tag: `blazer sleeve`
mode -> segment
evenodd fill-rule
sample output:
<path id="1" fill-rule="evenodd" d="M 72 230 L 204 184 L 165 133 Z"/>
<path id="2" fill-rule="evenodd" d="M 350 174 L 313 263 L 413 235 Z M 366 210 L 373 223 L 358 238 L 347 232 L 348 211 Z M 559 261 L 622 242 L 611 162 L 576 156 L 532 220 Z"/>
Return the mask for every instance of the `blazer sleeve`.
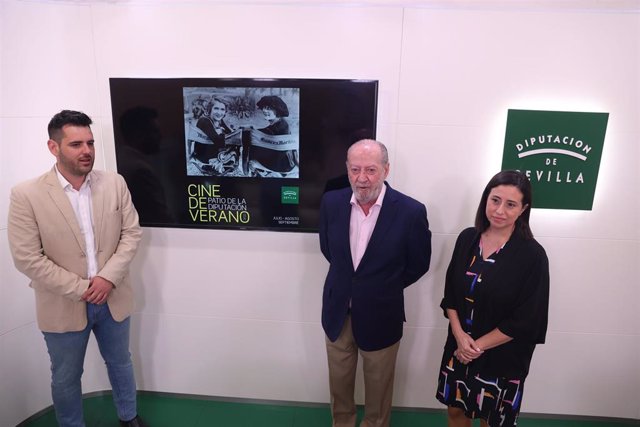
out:
<path id="1" fill-rule="evenodd" d="M 78 301 L 89 286 L 89 280 L 82 277 L 58 265 L 44 253 L 40 231 L 32 205 L 24 191 L 14 187 L 11 193 L 8 220 L 8 236 L 10 248 L 16 268 L 31 280 L 31 286 L 35 289 L 50 292 Z"/>
<path id="2" fill-rule="evenodd" d="M 498 324 L 498 329 L 505 334 L 515 339 L 534 344 L 544 344 L 548 321 L 549 287 L 549 270 L 548 259 L 544 250 L 541 246 L 536 243 L 536 251 L 522 256 L 533 257 L 534 261 L 526 271 L 522 285 L 522 290 L 510 315 Z"/>
<path id="3" fill-rule="evenodd" d="M 408 256 L 406 268 L 404 272 L 404 288 L 414 283 L 428 271 L 430 266 L 431 250 L 431 234 L 428 223 L 426 207 L 420 204 L 409 231 L 408 250 Z"/>
<path id="4" fill-rule="evenodd" d="M 116 188 L 119 195 L 119 213 L 121 217 L 121 225 L 120 229 L 113 232 L 119 232 L 119 240 L 115 251 L 97 273 L 97 275 L 108 280 L 117 287 L 128 273 L 130 264 L 137 250 L 138 244 L 142 235 L 142 231 L 139 225 L 138 215 L 132 202 L 131 196 L 124 180 L 120 175 L 116 175 Z"/>

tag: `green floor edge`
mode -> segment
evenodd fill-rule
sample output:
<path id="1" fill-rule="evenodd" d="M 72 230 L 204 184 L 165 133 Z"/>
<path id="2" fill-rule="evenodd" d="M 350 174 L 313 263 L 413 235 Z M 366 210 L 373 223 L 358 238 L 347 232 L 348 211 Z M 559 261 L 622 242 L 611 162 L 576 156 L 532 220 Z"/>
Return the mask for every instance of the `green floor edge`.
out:
<path id="1" fill-rule="evenodd" d="M 138 391 L 138 412 L 151 427 L 328 427 L 332 424 L 328 404 L 273 401 L 216 397 L 158 392 Z M 640 420 L 577 416 L 534 414 L 522 413 L 518 421 L 518 427 L 619 427 L 633 425 L 640 426 Z M 111 392 L 92 392 L 84 396 L 83 402 L 87 427 L 118 427 L 119 423 L 112 403 Z M 391 421 L 391 427 L 446 426 L 445 410 L 420 408 L 394 408 Z M 57 425 L 52 407 L 48 407 L 19 424 L 15 427 L 53 427 Z M 359 420 L 362 415 L 362 408 L 359 408 Z"/>

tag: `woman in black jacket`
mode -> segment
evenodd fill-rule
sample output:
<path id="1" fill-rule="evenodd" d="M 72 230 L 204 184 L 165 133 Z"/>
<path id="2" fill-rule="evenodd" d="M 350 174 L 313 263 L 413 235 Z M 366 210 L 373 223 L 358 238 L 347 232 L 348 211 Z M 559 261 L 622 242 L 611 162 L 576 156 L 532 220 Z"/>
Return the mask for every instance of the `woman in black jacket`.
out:
<path id="1" fill-rule="evenodd" d="M 480 418 L 482 426 L 516 426 L 522 398 L 524 383 L 536 344 L 544 343 L 548 320 L 549 275 L 548 260 L 544 249 L 533 237 L 529 224 L 531 205 L 531 184 L 523 173 L 515 171 L 503 171 L 493 177 L 484 190 L 476 216 L 475 227 L 463 230 L 458 237 L 446 276 L 444 297 L 440 305 L 450 323 L 439 375 L 436 398 L 448 407 L 449 426 L 471 426 L 471 419 Z"/>

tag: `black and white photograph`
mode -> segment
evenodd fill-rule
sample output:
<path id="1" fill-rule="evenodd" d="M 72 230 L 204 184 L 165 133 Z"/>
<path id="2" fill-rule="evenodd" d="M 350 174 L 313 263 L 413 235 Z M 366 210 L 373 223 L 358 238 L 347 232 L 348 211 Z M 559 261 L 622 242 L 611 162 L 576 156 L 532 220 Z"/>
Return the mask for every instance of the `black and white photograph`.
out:
<path id="1" fill-rule="evenodd" d="M 298 88 L 252 87 L 183 87 L 186 154 L 186 170 L 188 176 L 260 177 L 267 178 L 298 178 L 300 174 L 299 114 L 300 92 Z"/>

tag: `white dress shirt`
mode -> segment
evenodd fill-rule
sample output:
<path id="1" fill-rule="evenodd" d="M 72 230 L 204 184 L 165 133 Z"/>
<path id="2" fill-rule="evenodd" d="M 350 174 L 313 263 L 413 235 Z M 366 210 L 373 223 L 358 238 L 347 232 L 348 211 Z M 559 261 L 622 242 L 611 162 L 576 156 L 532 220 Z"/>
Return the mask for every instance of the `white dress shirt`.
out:
<path id="1" fill-rule="evenodd" d="M 87 262 L 87 278 L 92 279 L 97 273 L 97 260 L 92 218 L 92 209 L 91 186 L 90 175 L 88 175 L 79 190 L 75 190 L 71 184 L 65 179 L 56 166 L 56 172 L 61 185 L 70 202 L 73 209 L 85 242 Z"/>

